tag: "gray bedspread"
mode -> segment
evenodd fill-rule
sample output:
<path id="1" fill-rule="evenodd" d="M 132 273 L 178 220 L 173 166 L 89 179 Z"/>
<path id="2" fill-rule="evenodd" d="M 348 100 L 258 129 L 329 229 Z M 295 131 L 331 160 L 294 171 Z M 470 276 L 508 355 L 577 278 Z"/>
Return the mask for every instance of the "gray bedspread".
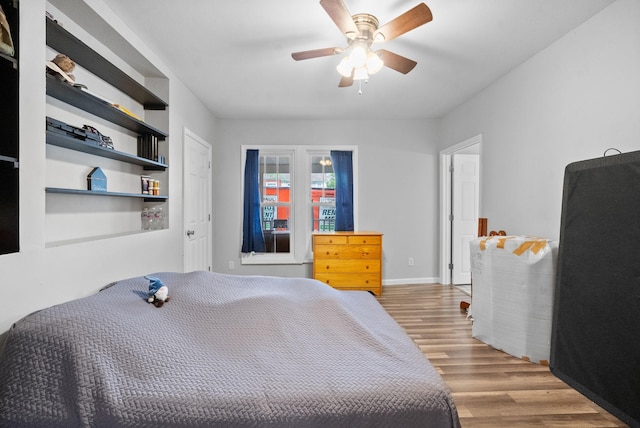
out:
<path id="1" fill-rule="evenodd" d="M 25 317 L 11 328 L 0 359 L 0 427 L 38 426 L 47 427 L 199 427 L 459 427 L 458 415 L 449 389 L 413 341 L 368 292 L 338 291 L 312 279 L 239 276 L 205 272 L 187 273 L 155 273 L 169 288 L 171 300 L 159 309 L 146 302 L 149 281 L 141 277 L 120 281 L 92 296 L 48 308 Z"/>

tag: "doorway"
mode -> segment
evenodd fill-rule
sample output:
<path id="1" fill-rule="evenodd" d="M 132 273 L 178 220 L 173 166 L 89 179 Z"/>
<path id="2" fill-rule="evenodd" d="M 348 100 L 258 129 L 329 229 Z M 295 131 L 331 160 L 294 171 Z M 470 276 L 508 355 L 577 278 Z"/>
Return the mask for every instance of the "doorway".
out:
<path id="1" fill-rule="evenodd" d="M 469 242 L 476 237 L 479 212 L 480 190 L 480 156 L 482 136 L 478 135 L 446 149 L 440 151 L 440 273 L 440 283 L 445 284 L 467 284 L 471 282 L 469 250 Z"/>
<path id="2" fill-rule="evenodd" d="M 212 152 L 211 146 L 192 132 L 184 128 L 184 156 L 183 191 L 184 199 L 183 203 L 184 227 L 183 232 L 184 252 L 183 267 L 185 273 L 197 270 L 212 270 L 212 220 L 211 216 L 212 208 L 212 174 L 211 170 Z"/>

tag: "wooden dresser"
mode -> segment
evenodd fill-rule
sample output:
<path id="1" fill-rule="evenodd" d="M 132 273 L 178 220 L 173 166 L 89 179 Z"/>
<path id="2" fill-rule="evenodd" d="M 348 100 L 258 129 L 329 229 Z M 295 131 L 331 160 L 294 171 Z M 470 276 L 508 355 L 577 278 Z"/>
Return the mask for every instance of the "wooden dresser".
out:
<path id="1" fill-rule="evenodd" d="M 369 291 L 380 297 L 382 293 L 382 234 L 378 232 L 330 232 L 330 233 L 313 233 L 313 252 L 314 256 L 313 271 L 313 278 L 321 281 L 337 289 L 350 290 L 364 290 Z"/>

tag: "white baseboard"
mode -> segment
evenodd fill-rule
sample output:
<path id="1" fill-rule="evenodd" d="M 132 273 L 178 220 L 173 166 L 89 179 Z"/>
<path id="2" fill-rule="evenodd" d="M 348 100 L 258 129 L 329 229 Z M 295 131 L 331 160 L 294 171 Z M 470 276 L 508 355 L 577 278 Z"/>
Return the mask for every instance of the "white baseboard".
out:
<path id="1" fill-rule="evenodd" d="M 385 286 L 401 285 L 412 284 L 430 284 L 439 283 L 439 277 L 433 277 L 429 278 L 414 278 L 392 279 L 386 279 L 381 282 Z"/>

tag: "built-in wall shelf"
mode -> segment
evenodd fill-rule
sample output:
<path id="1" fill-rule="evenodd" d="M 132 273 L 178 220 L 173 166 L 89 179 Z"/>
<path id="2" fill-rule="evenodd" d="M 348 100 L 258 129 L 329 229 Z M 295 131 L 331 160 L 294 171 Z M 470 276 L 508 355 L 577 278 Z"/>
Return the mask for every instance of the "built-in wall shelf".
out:
<path id="1" fill-rule="evenodd" d="M 168 104 L 131 77 L 122 71 L 64 28 L 51 19 L 46 18 L 46 33 L 47 45 L 61 53 L 67 55 L 74 61 L 112 86 L 127 94 L 142 105 L 146 110 L 165 110 Z"/>
<path id="2" fill-rule="evenodd" d="M 0 53 L 0 183 L 0 255 L 19 252 L 20 248 L 20 180 L 19 161 L 20 145 L 19 130 L 21 121 L 19 114 L 21 104 L 19 87 L 20 75 L 18 68 L 20 53 L 20 23 L 19 2 L 15 0 L 0 0 L 0 5 L 13 42 L 14 56 Z M 0 32 L 5 36 L 0 38 L 6 42 L 6 28 L 4 21 Z M 23 99 L 22 104 L 26 105 L 27 101 Z"/>
<path id="3" fill-rule="evenodd" d="M 79 28 L 74 36 L 74 25 L 68 25 L 69 31 L 52 19 L 46 18 L 46 44 L 51 51 L 66 55 L 83 71 L 87 81 L 69 82 L 51 72 L 45 73 L 47 102 L 53 108 L 63 124 L 69 121 L 91 124 L 98 119 L 102 131 L 113 136 L 113 145 L 119 150 L 103 147 L 97 142 L 46 126 L 47 157 L 46 210 L 46 247 L 52 247 L 139 234 L 138 223 L 147 204 L 162 205 L 163 213 L 168 212 L 168 196 L 142 194 L 140 172 L 153 172 L 154 180 L 163 181 L 163 189 L 168 189 L 167 177 L 168 165 L 163 155 L 167 154 L 169 121 L 168 104 L 145 85 L 148 81 L 163 97 L 169 94 L 169 79 L 122 37 L 120 33 L 107 22 L 100 20 L 99 40 L 94 39 L 96 22 L 93 17 L 85 16 L 66 0 L 50 0 L 63 14 L 66 9 L 73 14 L 60 18 L 67 23 L 74 21 Z M 120 185 L 112 188 L 123 191 L 92 191 L 79 180 L 87 166 L 102 163 L 106 169 L 113 166 Z M 146 149 L 147 142 L 151 143 L 159 158 L 147 159 Z M 95 159 L 91 160 L 92 155 L 113 161 Z M 72 166 L 67 173 L 66 160 Z M 8 61 L 3 68 L 10 68 Z M 124 167 L 116 163 L 130 164 Z M 88 38 L 83 41 L 76 36 Z M 113 63 L 106 58 L 115 59 Z"/>
<path id="4" fill-rule="evenodd" d="M 101 99 L 81 89 L 63 81 L 50 74 L 46 74 L 46 94 L 66 103 L 93 114 L 115 124 L 123 127 L 139 134 L 150 134 L 155 136 L 161 141 L 165 140 L 168 134 L 155 128 L 148 124 L 139 120 L 115 107 Z"/>
<path id="5" fill-rule="evenodd" d="M 18 158 L 1 155 L 0 156 L 0 162 L 6 162 L 13 163 L 14 167 L 14 168 L 18 168 L 19 166 Z"/>
<path id="6" fill-rule="evenodd" d="M 8 61 L 11 64 L 14 69 L 17 69 L 18 63 L 17 59 L 5 54 L 1 53 L 0 54 L 0 60 Z"/>
<path id="7" fill-rule="evenodd" d="M 47 187 L 45 189 L 46 193 L 69 194 L 77 195 L 100 196 L 119 197 L 136 198 L 143 199 L 148 202 L 161 202 L 167 200 L 168 196 L 154 195 L 149 195 L 133 193 L 112 192 L 104 191 L 95 191 L 65 188 Z"/>
<path id="8" fill-rule="evenodd" d="M 90 154 L 133 164 L 142 166 L 146 170 L 164 171 L 168 166 L 164 164 L 148 159 L 132 155 L 128 153 L 102 147 L 98 145 L 50 131 L 46 131 L 46 143 L 52 145 L 65 148 Z"/>

